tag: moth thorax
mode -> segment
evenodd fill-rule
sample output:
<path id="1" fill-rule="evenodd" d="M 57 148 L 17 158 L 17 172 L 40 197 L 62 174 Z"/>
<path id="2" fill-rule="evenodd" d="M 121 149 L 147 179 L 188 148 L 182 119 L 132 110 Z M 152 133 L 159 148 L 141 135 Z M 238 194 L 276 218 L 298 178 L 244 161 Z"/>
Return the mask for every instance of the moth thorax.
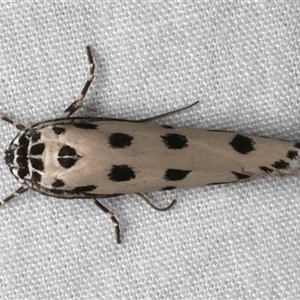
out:
<path id="1" fill-rule="evenodd" d="M 5 152 L 5 161 L 6 163 L 10 168 L 11 173 L 21 182 L 25 182 L 24 181 L 23 179 L 29 174 L 27 157 L 28 155 L 28 149 L 29 141 L 24 132 L 20 132 L 13 141 L 10 146 Z"/>

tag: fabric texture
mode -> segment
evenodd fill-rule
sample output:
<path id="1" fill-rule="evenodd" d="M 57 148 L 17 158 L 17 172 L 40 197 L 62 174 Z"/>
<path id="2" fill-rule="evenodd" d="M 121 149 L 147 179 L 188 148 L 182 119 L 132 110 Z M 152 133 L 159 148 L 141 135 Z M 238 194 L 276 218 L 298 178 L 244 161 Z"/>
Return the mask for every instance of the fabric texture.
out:
<path id="1" fill-rule="evenodd" d="M 98 110 L 97 114 L 82 109 L 76 114 L 134 119 L 145 118 L 179 108 L 199 100 L 199 104 L 188 110 L 154 121 L 161 124 L 237 131 L 266 136 L 299 141 L 300 61 L 300 3 L 242 3 L 236 4 L 178 3 L 36 2 L 1 2 L 0 7 L 0 112 L 27 126 L 44 120 L 58 117 L 79 93 L 88 73 L 88 64 L 84 46 L 91 45 L 96 65 L 95 79 L 87 95 L 85 104 Z M 172 199 L 177 198 L 177 204 L 168 212 L 158 212 L 151 209 L 135 194 L 101 201 L 114 211 L 120 223 L 122 244 L 116 246 L 113 223 L 88 199 L 65 200 L 52 198 L 30 191 L 0 207 L 0 299 L 300 299 L 300 180 L 296 178 L 266 178 L 242 183 L 146 194 L 158 206 L 167 205 Z M 5 198 L 20 186 L 1 161 L 1 199 Z M 5 150 L 18 131 L 12 126 L 1 121 L 1 151 Z"/>

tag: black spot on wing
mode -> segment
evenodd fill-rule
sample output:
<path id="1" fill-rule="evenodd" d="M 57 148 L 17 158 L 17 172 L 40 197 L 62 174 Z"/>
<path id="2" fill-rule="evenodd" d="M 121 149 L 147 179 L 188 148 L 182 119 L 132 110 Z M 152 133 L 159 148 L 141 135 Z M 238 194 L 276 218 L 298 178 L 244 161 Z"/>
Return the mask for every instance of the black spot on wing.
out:
<path id="1" fill-rule="evenodd" d="M 127 165 L 113 165 L 109 174 L 108 175 L 109 179 L 112 181 L 119 182 L 124 181 L 128 181 L 135 178 L 136 176 L 134 171 L 133 168 L 132 168 Z"/>
<path id="2" fill-rule="evenodd" d="M 162 127 L 168 129 L 174 129 L 174 127 L 169 125 L 159 125 Z"/>
<path id="3" fill-rule="evenodd" d="M 289 150 L 286 156 L 287 157 L 292 160 L 296 157 L 298 156 L 298 151 L 293 151 Z"/>
<path id="4" fill-rule="evenodd" d="M 166 135 L 162 136 L 161 137 L 165 145 L 170 149 L 182 149 L 187 147 L 188 146 L 188 142 L 187 138 L 183 135 L 179 134 L 167 133 Z"/>
<path id="5" fill-rule="evenodd" d="M 59 135 L 65 133 L 66 129 L 62 127 L 55 126 L 54 125 L 53 130 L 55 133 L 55 134 Z"/>
<path id="6" fill-rule="evenodd" d="M 73 156 L 77 154 L 74 148 L 73 148 L 69 146 L 63 146 L 60 150 L 58 154 L 58 156 L 62 156 L 60 157 L 67 156 Z"/>
<path id="7" fill-rule="evenodd" d="M 75 126 L 75 127 L 83 129 L 88 129 L 93 130 L 98 128 L 98 125 L 90 123 L 77 123 L 73 125 Z"/>
<path id="8" fill-rule="evenodd" d="M 161 191 L 172 190 L 177 188 L 174 186 L 167 186 L 162 188 L 161 187 Z"/>
<path id="9" fill-rule="evenodd" d="M 32 175 L 32 180 L 36 183 L 40 183 L 41 181 L 42 176 L 37 172 L 33 172 Z"/>
<path id="10" fill-rule="evenodd" d="M 295 142 L 294 147 L 300 149 L 300 143 L 296 143 Z"/>
<path id="11" fill-rule="evenodd" d="M 132 142 L 133 138 L 133 137 L 127 134 L 121 133 L 113 133 L 108 137 L 108 141 L 111 147 L 114 148 L 124 148 L 130 146 Z"/>
<path id="12" fill-rule="evenodd" d="M 232 172 L 236 177 L 238 180 L 248 179 L 251 177 L 248 175 L 244 174 L 232 171 Z"/>
<path id="13" fill-rule="evenodd" d="M 167 169 L 165 173 L 164 178 L 165 179 L 169 181 L 177 181 L 182 180 L 192 171 L 188 170 L 172 169 Z"/>
<path id="14" fill-rule="evenodd" d="M 32 142 L 38 142 L 36 141 L 40 140 L 41 136 L 41 133 L 39 132 L 35 132 L 31 137 Z"/>
<path id="15" fill-rule="evenodd" d="M 24 179 L 28 173 L 26 169 L 21 168 L 21 169 L 18 170 L 18 176 L 22 179 Z"/>
<path id="16" fill-rule="evenodd" d="M 58 160 L 61 166 L 65 168 L 71 168 L 77 161 L 77 159 L 65 157 L 59 157 Z"/>
<path id="17" fill-rule="evenodd" d="M 233 147 L 233 149 L 239 153 L 243 154 L 247 154 L 256 149 L 252 146 L 256 143 L 250 138 L 239 134 L 237 134 L 232 140 L 229 144 Z"/>
<path id="18" fill-rule="evenodd" d="M 259 168 L 264 172 L 268 174 L 272 173 L 274 170 L 265 166 L 260 166 Z"/>
<path id="19" fill-rule="evenodd" d="M 65 185 L 64 181 L 60 179 L 57 179 L 53 182 L 52 187 L 56 188 L 63 187 Z"/>
<path id="20" fill-rule="evenodd" d="M 38 143 L 40 144 L 36 144 L 31 147 L 30 151 L 30 155 L 40 155 L 44 152 L 45 148 L 45 144 L 43 143 Z"/>
<path id="21" fill-rule="evenodd" d="M 288 169 L 290 166 L 290 164 L 282 160 L 278 160 L 280 161 L 277 161 L 273 164 L 272 165 L 274 168 L 279 169 Z"/>
<path id="22" fill-rule="evenodd" d="M 96 189 L 98 187 L 94 185 L 87 185 L 85 186 L 79 186 L 75 188 L 70 192 L 76 194 L 86 193 L 90 192 Z"/>
<path id="23" fill-rule="evenodd" d="M 37 170 L 42 171 L 44 170 L 44 164 L 42 160 L 43 159 L 30 158 L 30 161 L 33 168 Z"/>

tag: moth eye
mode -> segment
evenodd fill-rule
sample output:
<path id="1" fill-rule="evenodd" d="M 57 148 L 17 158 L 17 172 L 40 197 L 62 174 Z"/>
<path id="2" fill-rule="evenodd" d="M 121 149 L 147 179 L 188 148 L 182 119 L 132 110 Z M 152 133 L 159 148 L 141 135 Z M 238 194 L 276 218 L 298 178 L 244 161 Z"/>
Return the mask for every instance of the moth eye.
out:
<path id="1" fill-rule="evenodd" d="M 6 164 L 10 165 L 11 164 L 13 163 L 15 157 L 14 152 L 14 151 L 9 149 L 5 151 L 5 160 Z"/>

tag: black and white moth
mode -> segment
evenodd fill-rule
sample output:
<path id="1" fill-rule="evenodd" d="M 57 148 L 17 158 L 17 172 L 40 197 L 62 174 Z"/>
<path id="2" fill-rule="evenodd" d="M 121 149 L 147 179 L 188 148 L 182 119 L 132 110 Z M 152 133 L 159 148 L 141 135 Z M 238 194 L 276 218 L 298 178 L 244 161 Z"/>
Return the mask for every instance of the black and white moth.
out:
<path id="1" fill-rule="evenodd" d="M 90 47 L 86 47 L 90 66 L 90 73 L 78 99 L 65 110 L 61 118 L 38 123 L 28 128 L 2 115 L 1 119 L 12 124 L 20 131 L 11 143 L 5 155 L 5 160 L 11 172 L 22 185 L 19 189 L 0 203 L 4 204 L 16 196 L 25 192 L 30 188 L 43 194 L 61 198 L 92 198 L 97 206 L 110 216 L 115 226 L 117 242 L 120 243 L 119 223 L 112 213 L 97 198 L 110 197 L 133 193 L 137 194 L 156 210 L 168 210 L 174 203 L 174 199 L 166 208 L 157 208 L 141 193 L 168 190 L 242 181 L 264 176 L 279 176 L 294 175 L 299 172 L 299 155 L 300 143 L 258 137 L 239 133 L 189 128 L 175 128 L 171 126 L 149 124 L 145 122 L 182 110 L 181 109 L 161 115 L 135 121 L 116 119 L 86 117 L 70 117 L 75 111 L 84 106 L 83 100 L 94 77 L 94 64 Z"/>

